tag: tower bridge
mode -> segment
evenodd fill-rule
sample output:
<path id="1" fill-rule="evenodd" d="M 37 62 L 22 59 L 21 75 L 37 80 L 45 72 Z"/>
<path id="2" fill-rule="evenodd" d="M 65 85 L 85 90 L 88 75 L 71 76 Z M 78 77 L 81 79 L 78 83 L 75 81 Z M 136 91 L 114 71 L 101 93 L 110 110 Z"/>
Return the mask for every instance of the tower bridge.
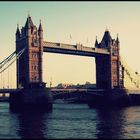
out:
<path id="1" fill-rule="evenodd" d="M 124 62 L 120 56 L 120 43 L 118 35 L 116 39 L 112 39 L 110 32 L 106 30 L 100 43 L 96 37 L 95 45 L 91 48 L 78 43 L 75 45 L 67 44 L 56 42 L 43 41 L 43 30 L 41 21 L 38 28 L 33 23 L 31 16 L 28 16 L 25 24 L 20 30 L 17 26 L 16 35 L 16 51 L 9 56 L 0 63 L 0 74 L 13 64 L 14 61 L 16 61 L 16 66 L 17 74 L 16 72 L 17 82 L 17 89 L 0 89 L 0 93 L 10 92 L 10 108 L 16 108 L 17 106 L 21 109 L 22 108 L 28 108 L 29 106 L 35 108 L 44 108 L 45 105 L 49 107 L 46 109 L 52 108 L 52 100 L 50 94 L 57 91 L 51 90 L 46 89 L 46 83 L 44 83 L 42 75 L 43 75 L 43 53 L 45 52 L 65 54 L 85 56 L 91 57 L 95 57 L 96 67 L 96 87 L 97 87 L 96 91 L 99 91 L 99 89 L 107 91 L 108 92 L 103 93 L 103 98 L 109 92 L 115 91 L 112 97 L 111 93 L 111 98 L 116 95 L 116 91 L 125 89 L 124 78 L 124 73 L 126 73 L 138 89 L 139 87 L 139 79 L 137 74 L 133 74 Z M 123 95 L 124 92 L 120 92 Z M 7 62 L 9 64 L 6 66 Z"/>

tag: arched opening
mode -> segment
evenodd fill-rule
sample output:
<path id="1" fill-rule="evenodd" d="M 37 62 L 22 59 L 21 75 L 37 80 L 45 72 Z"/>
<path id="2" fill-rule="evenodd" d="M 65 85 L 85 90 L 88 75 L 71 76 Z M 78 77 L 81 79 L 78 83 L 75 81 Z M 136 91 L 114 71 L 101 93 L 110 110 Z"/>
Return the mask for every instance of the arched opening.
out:
<path id="1" fill-rule="evenodd" d="M 95 86 L 96 80 L 96 75 L 95 58 L 93 57 L 89 57 L 73 55 L 62 54 L 50 53 L 43 53 L 43 81 L 47 83 L 46 87 L 51 87 L 49 86 L 55 87 L 62 83 L 64 84 L 83 85 L 87 83 L 92 84 Z"/>

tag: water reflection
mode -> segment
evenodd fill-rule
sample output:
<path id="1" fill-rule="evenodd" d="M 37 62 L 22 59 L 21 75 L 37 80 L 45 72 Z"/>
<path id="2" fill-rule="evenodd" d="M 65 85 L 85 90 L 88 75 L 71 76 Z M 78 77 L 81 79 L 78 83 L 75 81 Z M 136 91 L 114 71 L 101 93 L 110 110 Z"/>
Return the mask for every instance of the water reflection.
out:
<path id="1" fill-rule="evenodd" d="M 22 138 L 45 138 L 47 134 L 46 135 L 47 129 L 48 129 L 46 124 L 44 122 L 48 121 L 47 120 L 47 118 L 48 114 L 46 113 L 39 113 L 31 112 L 33 113 L 29 112 L 23 112 L 25 113 L 21 113 L 16 116 L 18 116 L 17 118 L 19 122 L 19 129 L 16 131 L 18 131 L 18 135 Z M 44 137 L 44 133 L 45 131 L 45 135 Z"/>
<path id="2" fill-rule="evenodd" d="M 97 138 L 111 138 L 109 139 L 114 138 L 118 138 L 116 139 L 122 138 L 124 132 L 124 128 L 126 119 L 125 112 L 126 109 L 125 108 L 121 109 L 113 108 L 115 109 L 103 109 L 97 110 L 97 119 L 98 117 L 97 123 L 97 127 L 96 125 L 97 131 Z"/>
<path id="3" fill-rule="evenodd" d="M 32 138 L 30 139 L 39 138 L 47 138 L 56 139 L 60 138 L 65 139 L 69 138 L 76 139 L 78 138 L 83 139 L 83 138 L 92 139 L 96 138 L 101 139 L 105 138 L 106 139 L 112 139 L 116 138 L 116 139 L 140 138 L 140 107 L 117 108 L 109 109 L 90 109 L 86 106 L 81 104 L 54 104 L 53 112 L 47 113 L 23 112 L 25 113 L 12 113 L 8 114 L 8 112 L 5 113 L 8 107 L 0 106 L 0 122 L 1 126 L 0 137 L 2 138 L 6 137 L 19 138 Z"/>

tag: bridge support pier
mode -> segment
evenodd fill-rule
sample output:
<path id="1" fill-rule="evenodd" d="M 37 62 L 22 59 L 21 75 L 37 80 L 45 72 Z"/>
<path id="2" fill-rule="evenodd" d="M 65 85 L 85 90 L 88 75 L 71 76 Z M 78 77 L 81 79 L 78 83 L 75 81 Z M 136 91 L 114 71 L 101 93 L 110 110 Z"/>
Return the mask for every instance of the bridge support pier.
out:
<path id="1" fill-rule="evenodd" d="M 27 88 L 23 88 L 21 92 L 13 94 L 10 94 L 10 110 L 14 112 L 27 111 L 34 111 L 38 112 L 43 111 L 47 112 L 52 110 L 52 99 L 49 89 L 48 89 L 45 87 L 25 87 Z"/>
<path id="2" fill-rule="evenodd" d="M 89 107 L 92 108 L 97 108 L 95 107 L 99 108 L 97 107 L 101 108 L 105 108 L 108 107 L 106 108 L 119 107 L 126 107 L 131 105 L 131 99 L 128 92 L 125 88 L 117 88 L 119 89 L 115 88 L 117 89 L 107 89 L 100 94 L 100 96 L 98 95 L 93 95 L 90 99 L 88 103 Z"/>

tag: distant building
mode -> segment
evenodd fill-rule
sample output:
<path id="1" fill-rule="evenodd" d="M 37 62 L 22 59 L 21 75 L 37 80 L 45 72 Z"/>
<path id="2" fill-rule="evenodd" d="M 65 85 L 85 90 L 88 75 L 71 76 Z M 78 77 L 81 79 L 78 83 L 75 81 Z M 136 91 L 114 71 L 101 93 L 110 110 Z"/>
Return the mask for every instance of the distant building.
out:
<path id="1" fill-rule="evenodd" d="M 86 82 L 85 87 L 86 88 L 96 88 L 96 84 L 91 84 L 93 83 Z"/>
<path id="2" fill-rule="evenodd" d="M 71 83 L 61 83 L 57 85 L 57 88 L 74 88 L 74 85 Z"/>
<path id="3" fill-rule="evenodd" d="M 74 87 L 79 88 L 96 88 L 96 84 L 90 83 L 91 82 L 86 82 L 86 83 L 81 85 L 79 84 L 78 84 Z"/>
<path id="4" fill-rule="evenodd" d="M 70 89 L 75 88 L 96 88 L 96 84 L 93 84 L 89 82 L 84 83 L 86 84 L 79 84 L 75 85 L 71 83 L 61 83 L 56 86 L 56 88 L 63 89 L 64 87 L 64 89 L 68 88 L 72 88 Z"/>

